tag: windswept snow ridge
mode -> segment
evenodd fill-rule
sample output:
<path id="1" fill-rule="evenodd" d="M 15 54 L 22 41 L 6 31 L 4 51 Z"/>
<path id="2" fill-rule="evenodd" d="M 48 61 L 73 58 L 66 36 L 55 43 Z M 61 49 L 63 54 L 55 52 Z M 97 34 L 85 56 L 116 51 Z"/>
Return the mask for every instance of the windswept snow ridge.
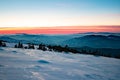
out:
<path id="1" fill-rule="evenodd" d="M 51 52 L 47 51 L 23 49 L 9 48 L 0 48 L 0 80 L 116 80 L 120 79 L 120 60 L 118 59 L 102 57 L 97 57 L 89 55 L 75 54 L 64 54 L 56 52 Z"/>

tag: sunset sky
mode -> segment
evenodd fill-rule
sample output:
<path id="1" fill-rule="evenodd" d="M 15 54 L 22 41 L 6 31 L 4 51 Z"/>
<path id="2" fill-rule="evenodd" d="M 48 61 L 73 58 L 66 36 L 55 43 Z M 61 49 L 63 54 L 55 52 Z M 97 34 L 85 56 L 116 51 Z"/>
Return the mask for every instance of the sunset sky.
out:
<path id="1" fill-rule="evenodd" d="M 120 32 L 120 0 L 0 0 L 0 34 L 25 33 L 39 33 L 46 34 L 44 33 L 51 34 L 61 33 L 64 34 L 69 33 L 88 32 Z"/>

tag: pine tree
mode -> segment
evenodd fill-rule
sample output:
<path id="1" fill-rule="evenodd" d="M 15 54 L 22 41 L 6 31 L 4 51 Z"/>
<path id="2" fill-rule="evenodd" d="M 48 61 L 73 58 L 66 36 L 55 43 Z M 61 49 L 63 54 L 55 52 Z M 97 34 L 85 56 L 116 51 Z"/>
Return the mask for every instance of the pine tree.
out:
<path id="1" fill-rule="evenodd" d="M 14 48 L 18 48 L 17 43 L 14 47 Z"/>
<path id="2" fill-rule="evenodd" d="M 0 40 L 0 46 L 2 46 L 2 40 Z"/>

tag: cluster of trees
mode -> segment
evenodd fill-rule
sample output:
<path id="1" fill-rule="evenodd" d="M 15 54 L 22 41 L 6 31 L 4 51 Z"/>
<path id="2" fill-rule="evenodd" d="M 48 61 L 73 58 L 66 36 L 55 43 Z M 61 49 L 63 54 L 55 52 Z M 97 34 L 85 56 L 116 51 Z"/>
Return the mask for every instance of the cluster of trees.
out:
<path id="1" fill-rule="evenodd" d="M 0 41 L 0 47 L 6 47 L 6 45 L 5 41 L 1 40 Z"/>
<path id="2" fill-rule="evenodd" d="M 41 50 L 45 51 L 48 50 L 46 46 L 47 45 L 41 44 L 40 43 L 38 49 Z"/>
<path id="3" fill-rule="evenodd" d="M 40 43 L 42 44 L 39 44 L 37 49 L 40 50 L 47 51 L 51 51 L 62 52 L 66 52 L 79 53 L 80 55 L 80 53 L 84 54 L 88 54 L 97 55 L 98 51 L 97 51 L 83 50 L 79 51 L 73 48 L 68 47 L 68 45 L 64 46 L 65 47 L 58 45 L 47 45 Z M 19 42 L 19 43 L 15 45 L 15 48 L 19 48 L 30 49 L 35 49 L 35 48 L 34 44 L 30 43 L 28 43 L 28 46 L 23 46 L 23 44 Z"/>
<path id="4" fill-rule="evenodd" d="M 19 43 L 15 45 L 15 48 L 23 48 L 23 44 L 19 42 Z"/>
<path id="5" fill-rule="evenodd" d="M 28 46 L 22 46 L 24 45 L 20 42 L 13 47 L 18 48 L 31 49 L 35 49 L 34 44 L 28 43 Z"/>
<path id="6" fill-rule="evenodd" d="M 68 45 L 63 46 L 65 47 L 58 45 L 50 45 L 40 44 L 38 48 L 40 50 L 46 51 L 46 50 L 50 51 L 63 52 L 70 52 L 74 53 L 85 54 L 98 55 L 99 51 L 95 50 L 91 50 L 83 49 L 80 51 L 77 50 L 68 46 Z"/>
<path id="7" fill-rule="evenodd" d="M 77 50 L 73 49 L 72 49 L 66 45 L 67 46 L 63 47 L 59 45 L 48 45 L 40 44 L 38 48 L 39 49 L 44 51 L 48 50 L 49 51 L 53 51 L 62 52 L 66 52 L 79 53 Z"/>
<path id="8" fill-rule="evenodd" d="M 63 52 L 70 52 L 74 53 L 78 53 L 80 52 L 76 50 L 69 47 L 67 46 L 69 45 L 67 45 L 63 47 L 59 45 L 57 46 L 58 45 L 53 46 L 49 45 L 47 46 L 50 52 L 51 51 L 54 50 L 52 51 Z"/>
<path id="9" fill-rule="evenodd" d="M 59 45 L 51 45 L 39 44 L 37 49 L 40 50 L 47 51 L 51 51 L 62 52 L 66 52 L 79 53 L 79 51 L 78 51 L 67 46 L 67 45 L 63 47 Z M 31 49 L 35 49 L 35 48 L 34 44 L 30 43 L 28 43 L 28 46 L 22 46 L 24 45 L 20 42 L 13 47 L 18 48 Z"/>

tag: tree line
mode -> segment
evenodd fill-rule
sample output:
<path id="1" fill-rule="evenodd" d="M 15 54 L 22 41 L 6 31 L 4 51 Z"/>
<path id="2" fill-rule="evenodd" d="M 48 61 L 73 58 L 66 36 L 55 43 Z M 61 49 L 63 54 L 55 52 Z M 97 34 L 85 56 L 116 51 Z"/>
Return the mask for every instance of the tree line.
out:
<path id="1" fill-rule="evenodd" d="M 30 49 L 34 49 L 46 51 L 51 51 L 60 52 L 64 52 L 69 53 L 70 52 L 76 54 L 87 54 L 97 56 L 101 56 L 110 57 L 119 58 L 120 60 L 120 56 L 111 56 L 111 54 L 104 54 L 97 50 L 89 50 L 84 48 L 80 50 L 79 51 L 74 48 L 70 47 L 67 45 L 63 46 L 59 45 L 48 45 L 42 44 L 42 43 L 37 46 L 39 47 L 35 47 L 35 45 L 31 43 L 24 44 L 24 45 L 20 42 L 16 44 L 15 43 L 14 48 Z M 0 47 L 6 47 L 7 46 L 5 41 L 1 40 L 0 41 Z"/>
<path id="2" fill-rule="evenodd" d="M 51 51 L 62 52 L 66 52 L 79 53 L 79 51 L 78 51 L 67 46 L 67 45 L 63 47 L 59 45 L 47 45 L 40 43 L 42 44 L 39 44 L 37 49 L 40 50 L 47 51 Z M 15 44 L 14 48 L 18 48 L 29 49 L 36 49 L 34 44 L 30 43 L 27 44 L 29 45 L 23 46 L 24 45 L 20 42 L 17 44 Z"/>
<path id="3" fill-rule="evenodd" d="M 76 53 L 81 54 L 90 54 L 97 55 L 98 51 L 93 51 L 82 49 L 84 50 L 79 51 L 75 49 L 70 47 L 67 45 L 63 46 L 59 45 L 47 45 L 40 43 L 42 44 L 39 44 L 37 48 L 35 48 L 35 45 L 31 43 L 28 43 L 28 45 L 24 46 L 23 45 L 20 41 L 18 44 L 15 44 L 14 48 L 18 48 L 29 49 L 35 49 L 46 51 L 50 51 L 61 52 L 66 52 L 66 53 L 70 52 L 76 54 Z"/>

